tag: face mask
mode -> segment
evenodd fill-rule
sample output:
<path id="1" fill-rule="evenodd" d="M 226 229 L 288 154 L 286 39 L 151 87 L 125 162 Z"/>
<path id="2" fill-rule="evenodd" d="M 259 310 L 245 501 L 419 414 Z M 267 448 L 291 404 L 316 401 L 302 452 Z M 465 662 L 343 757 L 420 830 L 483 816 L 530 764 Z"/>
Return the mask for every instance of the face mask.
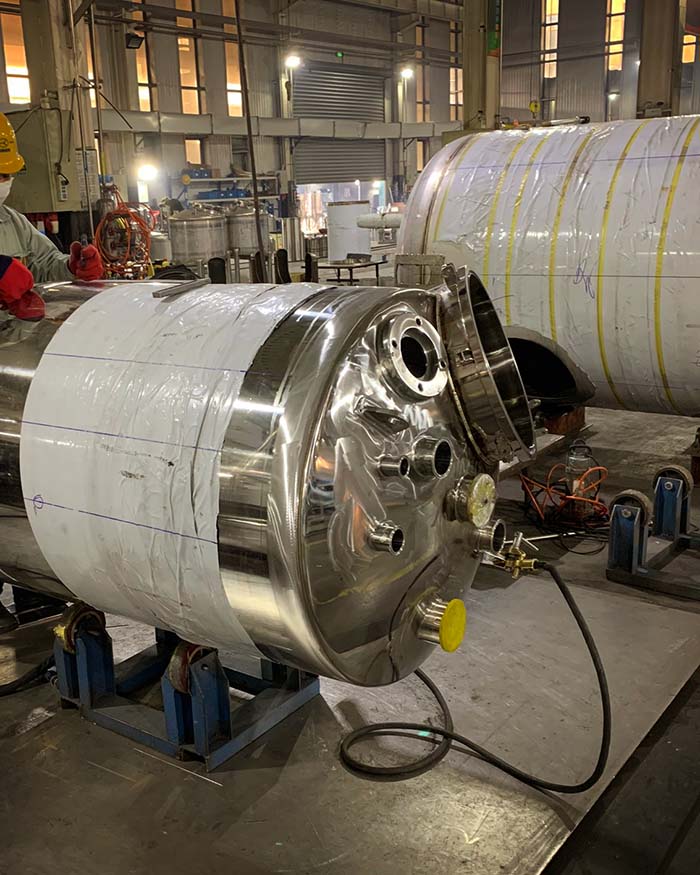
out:
<path id="1" fill-rule="evenodd" d="M 2 206 L 9 195 L 12 187 L 13 179 L 11 178 L 4 181 L 0 181 L 0 206 Z"/>

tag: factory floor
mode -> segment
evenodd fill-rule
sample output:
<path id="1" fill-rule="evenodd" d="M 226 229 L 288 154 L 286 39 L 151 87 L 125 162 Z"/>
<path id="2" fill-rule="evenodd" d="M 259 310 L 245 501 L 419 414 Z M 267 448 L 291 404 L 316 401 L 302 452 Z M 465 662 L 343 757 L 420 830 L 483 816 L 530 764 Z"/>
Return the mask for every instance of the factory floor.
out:
<path id="1" fill-rule="evenodd" d="M 75 711 L 59 709 L 54 689 L 45 686 L 0 699 L 0 874 L 5 875 L 74 875 L 97 872 L 101 875 L 328 873 L 335 875 L 394 875 L 398 872 L 482 875 L 594 875 L 694 875 L 700 868 L 700 604 L 610 584 L 605 578 L 605 551 L 591 555 L 564 553 L 552 544 L 542 545 L 541 556 L 556 561 L 589 619 L 610 677 L 614 711 L 612 762 L 599 788 L 567 798 L 534 792 L 475 759 L 454 752 L 432 772 L 408 782 L 384 784 L 363 781 L 347 773 L 336 759 L 339 740 L 350 728 L 381 719 L 438 720 L 433 701 L 410 679 L 382 690 L 360 690 L 323 680 L 320 696 L 223 767 L 208 774 L 198 762 L 176 762 L 84 720 Z M 425 666 L 451 704 L 457 729 L 530 771 L 560 780 L 582 778 L 596 758 L 600 729 L 599 705 L 589 660 L 556 590 L 542 577 L 513 583 L 500 572 L 485 569 L 469 596 L 469 632 L 458 655 L 436 653 Z M 694 437 L 695 423 L 684 418 L 589 410 L 587 438 L 599 462 L 611 469 L 604 496 L 630 486 L 650 493 L 653 471 L 670 460 L 688 464 L 686 449 Z M 0 683 L 32 663 L 51 640 L 45 623 L 0 639 Z M 112 617 L 109 630 L 121 655 L 144 645 L 148 631 Z M 512 479 L 501 484 L 501 515 L 518 526 L 519 484 Z M 376 762 L 392 761 L 410 743 L 388 741 L 362 752 Z M 686 553 L 671 566 L 681 574 L 697 575 L 697 557 Z M 556 450 L 531 469 L 544 472 L 558 457 Z M 694 498 L 696 524 L 700 522 L 700 498 Z"/>

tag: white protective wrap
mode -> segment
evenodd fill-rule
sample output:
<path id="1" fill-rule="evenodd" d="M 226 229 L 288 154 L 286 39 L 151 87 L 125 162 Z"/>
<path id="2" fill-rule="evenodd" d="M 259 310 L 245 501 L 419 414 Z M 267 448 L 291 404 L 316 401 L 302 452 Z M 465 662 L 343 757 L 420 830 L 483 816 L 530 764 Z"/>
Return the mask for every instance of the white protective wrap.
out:
<path id="1" fill-rule="evenodd" d="M 343 261 L 351 254 L 364 254 L 369 255 L 371 251 L 371 238 L 370 231 L 366 228 L 358 226 L 357 219 L 368 212 L 370 202 L 365 201 L 347 202 L 329 203 L 327 212 L 328 248 L 328 261 Z"/>
<path id="2" fill-rule="evenodd" d="M 253 655 L 258 651 L 228 604 L 220 576 L 217 545 L 220 452 L 243 380 L 261 344 L 290 312 L 323 287 L 304 284 L 285 286 L 241 285 L 211 286 L 163 299 L 154 299 L 147 283 L 115 287 L 92 298 L 75 311 L 50 341 L 34 376 L 25 406 L 21 435 L 21 479 L 30 522 L 39 547 L 55 573 L 77 597 L 98 608 L 172 630 L 187 640 Z"/>
<path id="3" fill-rule="evenodd" d="M 408 202 L 399 248 L 400 253 L 438 253 L 458 265 L 466 264 L 480 275 L 506 323 L 532 329 L 557 341 L 594 382 L 598 405 L 693 415 L 700 414 L 700 116 L 477 134 L 452 143 L 439 152 L 426 167 Z"/>

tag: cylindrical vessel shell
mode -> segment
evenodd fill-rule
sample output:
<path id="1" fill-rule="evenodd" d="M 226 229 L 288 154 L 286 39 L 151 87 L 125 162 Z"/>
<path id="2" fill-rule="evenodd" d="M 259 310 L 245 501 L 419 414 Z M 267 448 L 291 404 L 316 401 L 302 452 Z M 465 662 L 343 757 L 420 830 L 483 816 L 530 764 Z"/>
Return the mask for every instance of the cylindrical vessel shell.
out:
<path id="1" fill-rule="evenodd" d="M 556 341 L 589 376 L 596 387 L 594 405 L 690 415 L 700 414 L 700 148 L 700 116 L 480 133 L 446 145 L 428 164 L 410 197 L 401 231 L 399 253 L 438 254 L 458 265 L 465 264 L 480 274 L 506 325 L 526 327 Z"/>

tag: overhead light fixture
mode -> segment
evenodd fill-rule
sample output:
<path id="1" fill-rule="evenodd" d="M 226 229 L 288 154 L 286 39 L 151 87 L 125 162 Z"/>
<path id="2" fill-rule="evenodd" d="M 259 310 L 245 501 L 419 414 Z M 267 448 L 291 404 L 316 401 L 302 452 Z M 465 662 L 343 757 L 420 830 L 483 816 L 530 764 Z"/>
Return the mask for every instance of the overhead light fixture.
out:
<path id="1" fill-rule="evenodd" d="M 414 70 L 410 67 L 405 67 L 401 69 L 400 74 L 402 79 L 407 80 L 412 79 L 414 75 Z"/>
<path id="2" fill-rule="evenodd" d="M 618 97 L 618 93 L 610 93 L 608 96 L 609 100 L 616 100 Z"/>
<path id="3" fill-rule="evenodd" d="M 288 69 L 294 69 L 298 68 L 301 64 L 301 57 L 295 54 L 289 54 L 285 59 L 285 67 Z"/>
<path id="4" fill-rule="evenodd" d="M 143 33 L 139 33 L 134 30 L 130 29 L 125 32 L 125 45 L 126 49 L 137 50 L 141 47 L 144 41 L 145 37 Z"/>
<path id="5" fill-rule="evenodd" d="M 144 164 L 139 166 L 137 173 L 138 179 L 143 182 L 152 182 L 158 175 L 158 170 L 156 166 L 152 164 Z"/>

